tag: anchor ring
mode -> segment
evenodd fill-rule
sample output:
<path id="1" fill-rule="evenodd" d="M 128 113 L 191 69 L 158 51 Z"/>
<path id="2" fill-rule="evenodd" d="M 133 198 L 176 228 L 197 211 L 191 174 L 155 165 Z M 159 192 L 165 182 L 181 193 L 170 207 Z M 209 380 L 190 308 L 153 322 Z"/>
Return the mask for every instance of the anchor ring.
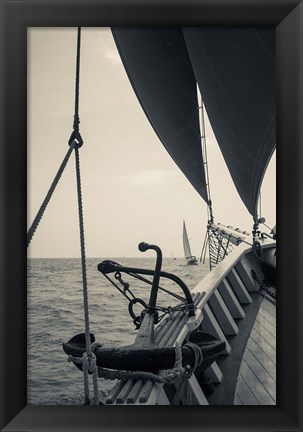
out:
<path id="1" fill-rule="evenodd" d="M 138 316 L 134 313 L 133 306 L 138 303 L 142 305 L 145 308 L 143 309 L 147 309 L 148 306 L 147 305 L 142 299 L 138 298 L 134 298 L 132 299 L 131 299 L 128 306 L 128 310 L 130 315 L 133 319 L 137 321 Z"/>

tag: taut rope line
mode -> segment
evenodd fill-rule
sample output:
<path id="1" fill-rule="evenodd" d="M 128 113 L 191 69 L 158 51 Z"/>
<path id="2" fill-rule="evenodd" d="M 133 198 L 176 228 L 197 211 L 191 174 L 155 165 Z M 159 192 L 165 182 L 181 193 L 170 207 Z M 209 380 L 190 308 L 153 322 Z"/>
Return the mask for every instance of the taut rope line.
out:
<path id="1" fill-rule="evenodd" d="M 80 165 L 79 148 L 83 145 L 83 141 L 79 131 L 79 125 L 80 121 L 79 116 L 79 95 L 80 73 L 80 58 L 81 36 L 81 27 L 78 27 L 77 40 L 76 74 L 75 91 L 75 107 L 73 129 L 69 142 L 70 146 L 75 142 L 75 157 L 76 175 L 77 191 L 78 207 L 79 223 L 80 237 L 81 257 L 82 275 L 83 297 L 85 328 L 85 335 L 86 351 L 83 355 L 82 360 L 84 379 L 85 403 L 90 405 L 90 400 L 88 378 L 88 372 L 93 372 L 94 401 L 95 406 L 99 404 L 98 378 L 97 373 L 96 358 L 92 348 L 90 338 L 89 313 L 88 299 L 87 276 L 86 262 L 85 245 L 84 226 L 83 205 L 82 201 L 81 180 Z"/>
<path id="2" fill-rule="evenodd" d="M 68 162 L 72 152 L 76 146 L 77 142 L 72 142 L 68 151 L 54 179 L 44 200 L 27 234 L 27 247 L 28 247 L 35 233 L 38 226 L 47 207 L 59 181 Z"/>

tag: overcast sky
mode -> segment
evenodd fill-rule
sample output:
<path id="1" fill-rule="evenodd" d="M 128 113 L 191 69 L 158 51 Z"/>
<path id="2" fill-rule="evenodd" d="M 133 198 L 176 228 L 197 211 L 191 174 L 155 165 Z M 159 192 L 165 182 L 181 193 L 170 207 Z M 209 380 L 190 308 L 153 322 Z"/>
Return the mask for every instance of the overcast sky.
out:
<path id="1" fill-rule="evenodd" d="M 87 256 L 102 258 L 143 256 L 136 247 L 141 240 L 157 244 L 162 248 L 164 256 L 183 256 L 182 237 L 182 224 L 185 219 L 193 255 L 200 255 L 207 222 L 207 210 L 204 202 L 169 156 L 147 120 L 128 80 L 109 29 L 105 28 L 82 28 L 80 95 L 80 130 L 85 143 L 80 151 Z M 29 228 L 68 149 L 68 140 L 72 131 L 74 102 L 75 63 L 77 29 L 33 28 L 28 30 L 28 225 Z M 79 236 L 74 159 L 73 155 L 62 177 L 28 250 L 30 257 L 79 257 Z M 252 218 L 240 200 L 227 171 L 207 118 L 206 131 L 212 202 L 216 221 L 251 231 Z M 266 173 L 262 189 L 262 213 L 268 225 L 275 226 L 276 172 L 274 155 Z"/>

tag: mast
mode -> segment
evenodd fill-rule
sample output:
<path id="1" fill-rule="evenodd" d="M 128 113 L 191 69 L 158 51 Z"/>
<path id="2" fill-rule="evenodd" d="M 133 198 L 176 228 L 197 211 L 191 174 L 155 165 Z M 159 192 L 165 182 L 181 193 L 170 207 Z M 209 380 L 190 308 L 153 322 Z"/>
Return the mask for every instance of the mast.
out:
<path id="1" fill-rule="evenodd" d="M 209 265 L 210 271 L 214 267 L 221 261 L 231 252 L 234 243 L 231 235 L 221 232 L 220 231 L 214 221 L 210 188 L 210 184 L 208 167 L 207 148 L 205 128 L 204 103 L 198 85 L 197 86 L 197 96 L 199 104 L 199 117 L 201 136 L 201 146 L 206 190 L 207 194 L 207 204 L 208 220 L 205 237 L 199 261 L 205 263 L 206 254 L 208 249 L 209 261 Z"/>
<path id="2" fill-rule="evenodd" d="M 204 106 L 203 101 L 198 84 L 197 85 L 197 97 L 199 105 L 199 117 L 200 133 L 201 145 L 203 165 L 204 174 L 207 197 L 208 218 L 209 222 L 213 222 L 213 218 L 212 205 L 210 190 L 209 174 L 208 167 L 207 151 L 206 140 L 205 127 Z"/>

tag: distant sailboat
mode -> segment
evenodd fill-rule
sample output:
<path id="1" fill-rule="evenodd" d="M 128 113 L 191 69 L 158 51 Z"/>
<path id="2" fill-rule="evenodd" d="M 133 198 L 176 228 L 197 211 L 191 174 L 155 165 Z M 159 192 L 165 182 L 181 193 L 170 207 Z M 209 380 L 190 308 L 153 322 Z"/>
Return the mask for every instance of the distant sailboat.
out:
<path id="1" fill-rule="evenodd" d="M 197 265 L 198 263 L 198 262 L 195 256 L 192 255 L 189 242 L 188 236 L 186 228 L 185 221 L 183 221 L 183 241 L 184 255 L 188 265 Z"/>

